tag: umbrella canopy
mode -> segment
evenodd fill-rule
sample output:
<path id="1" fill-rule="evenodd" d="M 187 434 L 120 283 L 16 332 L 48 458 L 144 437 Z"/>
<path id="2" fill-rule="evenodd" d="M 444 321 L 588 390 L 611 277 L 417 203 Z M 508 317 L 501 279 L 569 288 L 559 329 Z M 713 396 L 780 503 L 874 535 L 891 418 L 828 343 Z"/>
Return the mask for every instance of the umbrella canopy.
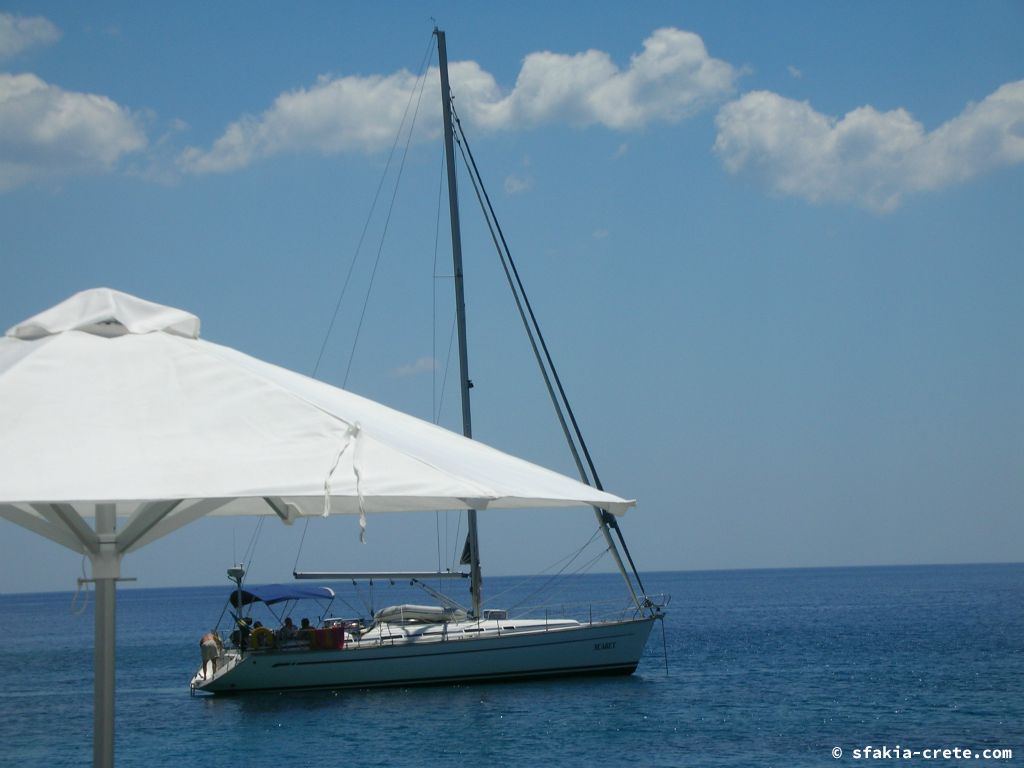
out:
<path id="1" fill-rule="evenodd" d="M 107 289 L 88 290 L 9 329 L 0 342 L 0 516 L 89 557 L 95 589 L 94 765 L 113 764 L 116 604 L 116 587 L 122 556 L 207 514 L 274 514 L 289 523 L 302 515 L 499 507 L 595 506 L 620 515 L 632 503 L 360 397 L 199 338 L 200 319 L 191 314 Z"/>
<path id="2" fill-rule="evenodd" d="M 198 317 L 109 289 L 87 290 L 10 329 L 0 341 L 0 467 L 0 503 L 14 522 L 53 520 L 53 508 L 91 515 L 97 504 L 117 503 L 117 515 L 137 514 L 142 502 L 175 501 L 179 506 L 148 527 L 142 538 L 147 542 L 174 527 L 172 520 L 192 509 L 191 520 L 202 514 L 277 514 L 288 522 L 303 515 L 473 508 L 596 506 L 620 515 L 632 503 L 351 393 L 199 338 Z"/>

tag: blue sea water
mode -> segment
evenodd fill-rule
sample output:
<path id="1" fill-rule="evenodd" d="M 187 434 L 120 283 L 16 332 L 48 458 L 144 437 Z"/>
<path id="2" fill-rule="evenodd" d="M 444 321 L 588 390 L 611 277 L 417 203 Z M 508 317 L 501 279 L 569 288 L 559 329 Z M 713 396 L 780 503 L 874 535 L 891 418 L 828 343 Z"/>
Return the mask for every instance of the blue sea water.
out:
<path id="1" fill-rule="evenodd" d="M 523 683 L 209 697 L 189 695 L 188 680 L 199 663 L 197 639 L 219 616 L 228 588 L 122 589 L 118 593 L 117 766 L 298 766 L 332 764 L 365 766 L 502 765 L 552 763 L 562 766 L 683 766 L 1024 765 L 1024 564 L 646 574 L 647 591 L 673 594 L 663 631 L 656 625 L 637 673 L 625 678 L 573 679 Z M 0 665 L 0 765 L 79 766 L 91 763 L 93 605 L 75 615 L 71 593 L 0 595 L 5 642 Z M 920 750 L 930 748 L 1013 749 L 1011 760 L 855 759 L 854 751 L 869 746 Z M 581 579 L 580 590 L 622 589 L 615 576 L 593 575 Z M 515 580 L 490 579 L 486 585 L 493 595 Z"/>

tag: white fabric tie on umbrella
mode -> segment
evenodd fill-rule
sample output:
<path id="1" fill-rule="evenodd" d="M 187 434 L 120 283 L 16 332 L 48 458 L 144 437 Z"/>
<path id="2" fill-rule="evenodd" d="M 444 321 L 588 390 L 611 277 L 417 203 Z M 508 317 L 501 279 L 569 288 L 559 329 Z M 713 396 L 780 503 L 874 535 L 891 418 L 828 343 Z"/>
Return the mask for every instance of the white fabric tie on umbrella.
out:
<path id="1" fill-rule="evenodd" d="M 365 543 L 365 534 L 367 526 L 364 501 L 360 484 L 360 468 L 359 445 L 358 437 L 361 429 L 357 423 L 350 426 L 346 433 L 347 441 L 340 451 L 324 483 L 324 500 L 323 517 L 327 518 L 331 511 L 331 480 L 343 454 L 352 446 L 353 457 L 352 463 L 359 514 L 360 538 L 361 543 Z"/>

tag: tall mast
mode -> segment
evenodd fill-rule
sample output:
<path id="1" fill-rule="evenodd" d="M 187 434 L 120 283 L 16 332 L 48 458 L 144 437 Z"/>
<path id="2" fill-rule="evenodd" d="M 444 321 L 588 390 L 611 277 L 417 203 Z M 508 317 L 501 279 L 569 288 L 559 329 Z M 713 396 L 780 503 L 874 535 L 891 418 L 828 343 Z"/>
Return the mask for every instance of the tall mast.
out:
<path id="1" fill-rule="evenodd" d="M 468 372 L 467 339 L 460 221 L 459 216 L 450 90 L 445 33 L 435 27 L 434 32 L 437 38 L 444 128 L 445 158 L 447 171 L 456 309 L 460 372 L 460 385 L 464 436 L 472 438 L 470 394 L 471 383 Z M 468 539 L 470 560 L 472 604 L 473 615 L 479 619 L 482 615 L 481 575 L 477 526 L 477 511 L 471 508 L 468 512 Z"/>

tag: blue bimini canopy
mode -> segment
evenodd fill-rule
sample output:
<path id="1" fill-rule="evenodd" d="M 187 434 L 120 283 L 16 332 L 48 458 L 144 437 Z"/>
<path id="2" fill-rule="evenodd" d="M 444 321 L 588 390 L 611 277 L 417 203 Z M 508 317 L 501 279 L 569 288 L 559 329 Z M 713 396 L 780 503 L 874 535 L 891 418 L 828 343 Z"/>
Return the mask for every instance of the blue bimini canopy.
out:
<path id="1" fill-rule="evenodd" d="M 248 605 L 255 602 L 262 602 L 269 605 L 290 600 L 309 599 L 320 599 L 333 600 L 335 594 L 332 589 L 322 586 L 305 586 L 273 584 L 231 591 L 229 602 L 235 607 L 239 608 L 239 598 L 242 605 Z"/>

